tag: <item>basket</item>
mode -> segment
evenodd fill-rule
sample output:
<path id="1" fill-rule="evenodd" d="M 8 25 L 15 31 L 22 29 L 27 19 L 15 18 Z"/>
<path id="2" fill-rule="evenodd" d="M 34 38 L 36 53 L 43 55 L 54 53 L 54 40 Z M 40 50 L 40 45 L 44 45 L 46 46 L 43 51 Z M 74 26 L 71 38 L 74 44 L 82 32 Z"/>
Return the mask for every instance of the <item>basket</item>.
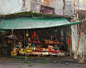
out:
<path id="1" fill-rule="evenodd" d="M 11 56 L 17 56 L 17 53 L 16 52 L 14 53 L 11 52 Z"/>
<path id="2" fill-rule="evenodd" d="M 24 52 L 19 52 L 20 55 L 24 55 L 26 53 Z"/>

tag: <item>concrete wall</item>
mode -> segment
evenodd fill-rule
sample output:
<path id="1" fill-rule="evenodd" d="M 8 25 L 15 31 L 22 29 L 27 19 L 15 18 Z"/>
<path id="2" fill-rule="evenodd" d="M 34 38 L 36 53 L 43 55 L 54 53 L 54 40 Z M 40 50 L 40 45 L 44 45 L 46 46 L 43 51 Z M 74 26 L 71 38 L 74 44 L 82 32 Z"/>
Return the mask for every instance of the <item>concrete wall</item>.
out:
<path id="1" fill-rule="evenodd" d="M 76 0 L 76 7 L 79 7 L 80 10 L 86 10 L 86 0 Z"/>
<path id="2" fill-rule="evenodd" d="M 17 13 L 24 11 L 30 11 L 31 7 L 30 9 L 31 5 L 30 7 L 31 2 L 30 1 L 32 0 L 25 0 L 25 7 L 23 9 L 23 0 L 0 0 L 0 15 L 4 15 L 8 14 Z"/>
<path id="3" fill-rule="evenodd" d="M 74 15 L 74 0 L 65 0 L 65 6 L 64 15 L 70 15 L 68 16 Z"/>

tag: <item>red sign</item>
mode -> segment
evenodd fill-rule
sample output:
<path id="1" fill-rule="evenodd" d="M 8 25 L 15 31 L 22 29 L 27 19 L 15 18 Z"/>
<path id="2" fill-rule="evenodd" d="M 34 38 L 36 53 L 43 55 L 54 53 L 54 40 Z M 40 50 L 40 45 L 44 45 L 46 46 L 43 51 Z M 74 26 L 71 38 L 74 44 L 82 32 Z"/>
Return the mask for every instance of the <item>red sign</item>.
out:
<path id="1" fill-rule="evenodd" d="M 54 8 L 43 6 L 41 6 L 41 8 L 40 12 L 45 13 L 54 14 Z"/>

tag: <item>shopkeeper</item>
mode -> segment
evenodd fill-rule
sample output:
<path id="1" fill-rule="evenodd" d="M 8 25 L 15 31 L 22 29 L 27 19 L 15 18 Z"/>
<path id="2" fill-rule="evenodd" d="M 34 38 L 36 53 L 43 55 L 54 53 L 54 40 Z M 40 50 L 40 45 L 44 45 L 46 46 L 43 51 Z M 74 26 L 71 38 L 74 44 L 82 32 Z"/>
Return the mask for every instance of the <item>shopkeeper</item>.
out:
<path id="1" fill-rule="evenodd" d="M 55 35 L 50 35 L 49 37 L 48 35 L 48 40 L 53 41 L 55 41 L 56 40 L 54 36 Z"/>

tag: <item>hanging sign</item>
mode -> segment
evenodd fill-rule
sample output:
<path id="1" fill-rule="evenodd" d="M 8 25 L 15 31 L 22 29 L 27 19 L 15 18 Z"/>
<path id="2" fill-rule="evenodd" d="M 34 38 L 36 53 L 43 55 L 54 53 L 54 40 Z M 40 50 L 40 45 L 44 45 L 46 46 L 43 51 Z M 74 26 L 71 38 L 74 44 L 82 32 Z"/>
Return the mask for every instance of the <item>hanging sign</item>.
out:
<path id="1" fill-rule="evenodd" d="M 54 14 L 54 8 L 49 7 L 45 6 L 42 5 L 41 8 L 40 12 L 52 14 Z"/>

